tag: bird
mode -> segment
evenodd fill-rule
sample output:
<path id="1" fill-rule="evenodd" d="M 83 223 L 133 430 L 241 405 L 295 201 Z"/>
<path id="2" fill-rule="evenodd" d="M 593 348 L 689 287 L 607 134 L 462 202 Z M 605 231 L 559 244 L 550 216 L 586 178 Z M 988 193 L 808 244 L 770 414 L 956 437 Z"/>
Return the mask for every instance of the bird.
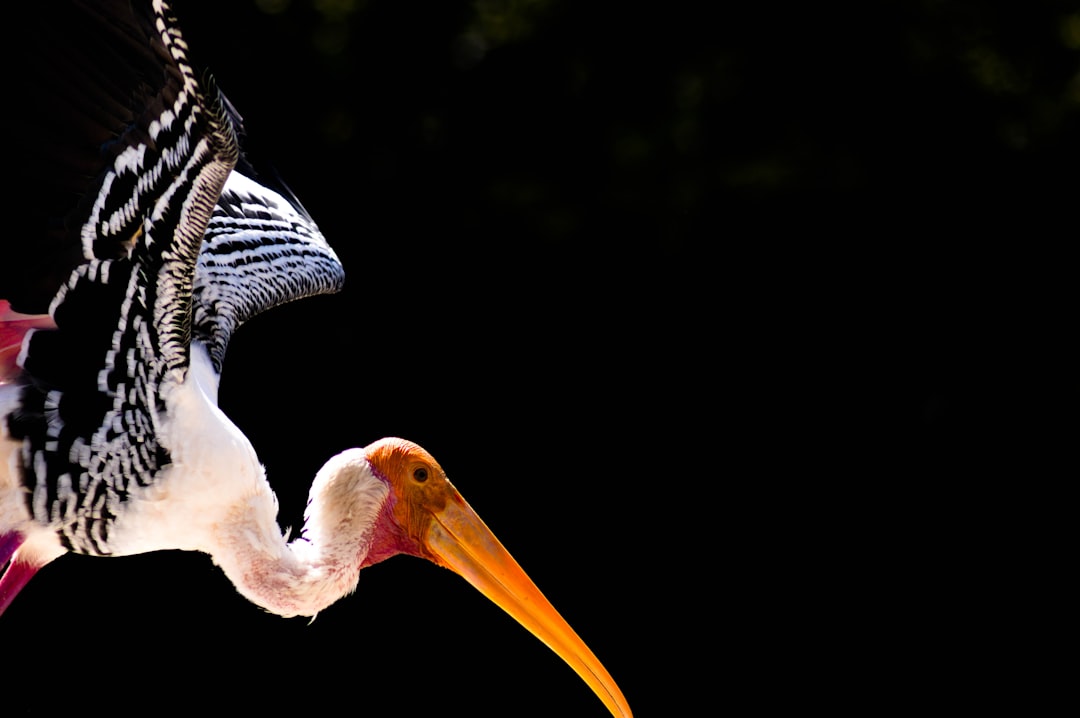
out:
<path id="1" fill-rule="evenodd" d="M 25 122 L 25 183 L 0 270 L 0 616 L 36 573 L 68 553 L 110 558 L 174 549 L 206 553 L 244 597 L 265 611 L 285 617 L 314 616 L 356 589 L 359 571 L 397 555 L 418 556 L 457 573 L 552 649 L 578 673 L 613 715 L 628 718 L 633 713 L 612 677 L 451 483 L 439 462 L 426 449 L 404 438 L 386 437 L 332 456 L 314 476 L 301 531 L 292 539 L 277 525 L 278 502 L 252 443 L 218 406 L 218 389 L 230 339 L 240 326 L 267 309 L 303 298 L 340 292 L 345 282 L 344 266 L 312 218 L 277 175 L 260 171 L 244 151 L 245 121 L 208 72 L 197 68 L 175 12 L 167 0 L 68 0 L 22 23 L 36 56 L 26 60 L 15 86 L 19 97 L 34 97 L 35 122 Z"/>

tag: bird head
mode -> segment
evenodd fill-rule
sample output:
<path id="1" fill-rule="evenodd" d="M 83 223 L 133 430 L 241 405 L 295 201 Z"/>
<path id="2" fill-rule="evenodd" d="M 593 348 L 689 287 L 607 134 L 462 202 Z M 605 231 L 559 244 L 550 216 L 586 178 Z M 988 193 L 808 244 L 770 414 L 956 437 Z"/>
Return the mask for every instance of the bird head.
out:
<path id="1" fill-rule="evenodd" d="M 422 447 L 403 439 L 389 438 L 374 443 L 363 449 L 368 462 L 375 475 L 388 484 L 390 492 L 377 521 L 375 540 L 363 565 L 369 565 L 401 552 L 427 559 L 460 575 L 553 650 L 576 671 L 616 717 L 631 718 L 629 706 L 613 679 L 592 652 L 561 616 L 450 482 L 438 462 Z"/>

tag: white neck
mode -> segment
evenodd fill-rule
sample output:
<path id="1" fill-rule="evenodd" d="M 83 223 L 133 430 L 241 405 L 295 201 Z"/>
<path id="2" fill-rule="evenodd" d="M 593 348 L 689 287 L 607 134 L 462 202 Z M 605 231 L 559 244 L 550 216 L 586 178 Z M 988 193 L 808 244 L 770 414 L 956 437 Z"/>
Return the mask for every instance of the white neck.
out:
<path id="1" fill-rule="evenodd" d="M 284 616 L 313 615 L 355 589 L 360 567 L 372 544 L 377 518 L 390 493 L 386 483 L 375 476 L 362 449 L 350 449 L 330 459 L 317 474 L 310 491 L 302 535 L 290 543 L 277 523 L 278 503 L 252 445 L 216 405 L 218 379 L 206 350 L 193 341 L 191 365 L 186 379 L 167 395 L 169 420 L 162 432 L 165 445 L 169 447 L 173 462 L 163 477 L 141 491 L 114 530 L 109 547 L 118 555 L 163 549 L 199 550 L 210 554 L 243 596 L 269 611 Z"/>
<path id="2" fill-rule="evenodd" d="M 373 475 L 361 449 L 351 449 L 331 459 L 318 473 L 312 486 L 301 537 L 287 544 L 276 523 L 277 503 L 269 487 L 232 506 L 217 532 L 217 545 L 210 551 L 213 557 L 242 595 L 270 612 L 287 617 L 299 615 L 312 616 L 356 588 L 360 567 L 370 548 L 377 517 L 389 494 L 388 486 Z"/>

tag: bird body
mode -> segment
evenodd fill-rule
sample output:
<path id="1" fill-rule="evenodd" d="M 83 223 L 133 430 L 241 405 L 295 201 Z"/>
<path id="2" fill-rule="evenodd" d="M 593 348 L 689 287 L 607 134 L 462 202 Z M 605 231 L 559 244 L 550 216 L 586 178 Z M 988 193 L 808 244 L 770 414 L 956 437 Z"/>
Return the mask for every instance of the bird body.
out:
<path id="1" fill-rule="evenodd" d="M 427 451 L 410 441 L 390 436 L 330 457 L 311 485 L 304 526 L 292 541 L 279 528 L 277 500 L 253 445 L 218 406 L 218 388 L 229 339 L 246 320 L 278 304 L 343 288 L 343 266 L 313 221 L 287 191 L 262 180 L 242 155 L 240 117 L 208 77 L 198 81 L 174 15 L 164 0 L 75 2 L 37 19 L 70 32 L 56 48 L 41 39 L 47 80 L 29 87 L 45 106 L 57 106 L 31 146 L 43 186 L 34 186 L 12 253 L 0 276 L 0 615 L 37 571 L 69 552 L 106 557 L 179 549 L 206 553 L 248 600 L 280 616 L 313 616 L 356 588 L 360 570 L 398 554 L 421 557 L 458 573 L 559 654 L 584 679 L 615 716 L 631 716 L 626 701 L 605 669 L 451 484 L 444 470 Z"/>

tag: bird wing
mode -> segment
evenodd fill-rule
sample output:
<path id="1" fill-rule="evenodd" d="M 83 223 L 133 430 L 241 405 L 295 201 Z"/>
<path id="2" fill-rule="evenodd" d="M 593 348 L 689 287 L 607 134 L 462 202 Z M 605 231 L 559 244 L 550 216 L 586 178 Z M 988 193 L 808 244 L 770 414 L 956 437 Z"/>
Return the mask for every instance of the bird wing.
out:
<path id="1" fill-rule="evenodd" d="M 211 216 L 196 268 L 194 288 L 194 335 L 206 345 L 216 370 L 220 373 L 230 335 L 243 323 L 263 310 L 298 298 L 340 291 L 345 277 L 340 261 L 310 217 L 284 186 L 279 191 L 251 179 L 245 169 L 231 174 Z"/>
<path id="2" fill-rule="evenodd" d="M 27 126 L 23 146 L 28 181 L 17 192 L 22 210 L 15 238 L 5 243 L 0 295 L 14 311 L 34 314 L 48 309 L 57 329 L 31 331 L 22 344 L 19 408 L 7 417 L 9 435 L 22 441 L 23 476 L 35 520 L 57 526 L 68 550 L 106 555 L 113 508 L 170 462 L 169 449 L 160 439 L 166 393 L 186 378 L 192 339 L 206 342 L 219 369 L 231 331 L 259 311 L 284 301 L 341 287 L 340 265 L 315 226 L 290 198 L 231 171 L 240 159 L 236 115 L 208 76 L 198 80 L 171 9 L 162 0 L 37 3 L 23 25 L 33 55 L 22 59 L 16 93 L 41 116 Z"/>

